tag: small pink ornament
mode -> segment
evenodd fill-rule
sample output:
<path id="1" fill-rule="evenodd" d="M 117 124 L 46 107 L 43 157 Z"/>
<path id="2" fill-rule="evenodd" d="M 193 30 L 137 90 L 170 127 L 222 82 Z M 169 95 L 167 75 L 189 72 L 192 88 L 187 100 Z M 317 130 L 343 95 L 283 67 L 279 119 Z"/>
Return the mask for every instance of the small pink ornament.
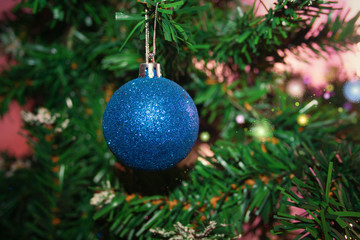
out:
<path id="1" fill-rule="evenodd" d="M 240 114 L 236 116 L 236 121 L 238 124 L 242 124 L 245 123 L 245 117 L 241 114 Z"/>
<path id="2" fill-rule="evenodd" d="M 298 80 L 293 80 L 289 81 L 286 87 L 286 91 L 289 95 L 290 96 L 295 98 L 299 98 L 303 97 L 303 96 L 305 92 L 305 86 L 303 82 Z"/>
<path id="3" fill-rule="evenodd" d="M 323 96 L 325 100 L 326 98 L 326 100 L 330 99 L 331 96 L 329 92 L 327 92 L 329 91 L 325 92 Z"/>

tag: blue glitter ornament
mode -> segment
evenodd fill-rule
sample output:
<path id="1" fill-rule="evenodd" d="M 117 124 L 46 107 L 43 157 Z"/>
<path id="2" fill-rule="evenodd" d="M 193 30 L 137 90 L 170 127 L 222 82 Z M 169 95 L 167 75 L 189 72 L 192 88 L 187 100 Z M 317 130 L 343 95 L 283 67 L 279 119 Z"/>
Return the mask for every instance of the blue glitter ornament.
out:
<path id="1" fill-rule="evenodd" d="M 199 119 L 197 110 L 193 101 L 189 95 L 184 89 L 174 82 L 165 78 L 161 77 L 159 64 L 154 70 L 154 64 L 142 64 L 140 71 L 140 77 L 125 84 L 116 91 L 108 103 L 103 116 L 103 132 L 107 143 L 111 151 L 121 163 L 132 168 L 142 170 L 163 170 L 173 166 L 185 158 L 191 150 L 198 136 L 199 124 Z"/>
<path id="2" fill-rule="evenodd" d="M 358 79 L 354 81 L 349 81 L 344 84 L 343 93 L 344 91 L 344 97 L 350 102 L 356 103 L 360 102 L 360 80 Z"/>

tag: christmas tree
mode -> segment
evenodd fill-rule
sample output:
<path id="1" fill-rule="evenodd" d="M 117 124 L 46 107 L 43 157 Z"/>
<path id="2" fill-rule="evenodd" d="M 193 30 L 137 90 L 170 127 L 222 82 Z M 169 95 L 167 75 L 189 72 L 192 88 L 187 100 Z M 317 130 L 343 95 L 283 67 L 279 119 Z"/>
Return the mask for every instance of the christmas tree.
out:
<path id="1" fill-rule="evenodd" d="M 292 239 L 360 239 L 360 171 L 359 122 L 360 80 L 351 76 L 341 78 L 341 67 L 334 68 L 328 74 L 327 83 L 319 88 L 314 87 L 311 78 L 293 71 L 280 71 L 275 67 L 280 64 L 288 65 L 286 59 L 290 54 L 301 62 L 309 61 L 304 54 L 327 59 L 330 54 L 352 50 L 360 40 L 358 19 L 360 12 L 350 17 L 332 1 L 318 0 L 277 0 L 267 6 L 263 1 L 127 0 L 120 1 L 108 0 L 69 0 L 63 1 L 31 0 L 21 1 L 1 23 L 1 48 L 10 66 L 0 74 L 0 114 L 5 115 L 12 100 L 22 105 L 31 100 L 34 104 L 33 110 L 22 112 L 29 146 L 34 150 L 31 155 L 19 160 L 5 153 L 1 155 L 0 176 L 0 239 Z M 199 137 L 188 157 L 172 168 L 160 171 L 143 171 L 131 168 L 116 159 L 109 149 L 103 135 L 102 119 L 106 105 L 116 90 L 139 75 L 139 65 L 151 59 L 156 46 L 156 62 L 161 64 L 162 74 L 183 87 L 194 100 L 200 119 Z M 149 58 L 145 57 L 146 29 L 154 45 L 148 49 Z"/>

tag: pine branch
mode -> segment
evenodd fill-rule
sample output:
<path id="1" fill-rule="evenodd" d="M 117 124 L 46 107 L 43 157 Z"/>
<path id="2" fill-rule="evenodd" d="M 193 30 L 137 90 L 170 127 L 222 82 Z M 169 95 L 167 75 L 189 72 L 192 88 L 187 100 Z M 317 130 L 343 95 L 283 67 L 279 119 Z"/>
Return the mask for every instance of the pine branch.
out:
<path id="1" fill-rule="evenodd" d="M 344 158 L 343 151 L 340 153 L 329 152 L 321 157 L 318 153 L 316 158 L 324 158 L 324 161 L 316 160 L 321 163 L 314 171 L 305 170 L 305 176 L 300 179 L 293 178 L 293 186 L 296 186 L 297 190 L 293 192 L 282 189 L 283 193 L 294 201 L 289 204 L 303 210 L 301 215 L 290 215 L 283 212 L 279 212 L 276 218 L 281 220 L 282 224 L 274 227 L 274 233 L 277 234 L 283 232 L 298 230 L 302 230 L 296 239 L 304 237 L 307 235 L 313 239 L 323 238 L 324 239 L 344 239 L 344 235 L 346 239 L 358 239 L 360 228 L 357 222 L 360 217 L 360 205 L 353 205 L 354 201 L 358 201 L 360 194 L 359 189 L 354 188 L 347 183 L 352 180 L 360 184 L 360 179 L 357 177 L 359 173 L 356 170 L 348 171 L 346 165 L 351 165 L 358 164 L 359 158 L 355 156 L 359 148 L 352 148 L 353 154 Z M 335 162 L 330 161 L 331 156 L 337 155 Z M 313 181 L 315 177 L 318 181 Z M 326 167 L 328 171 L 326 175 Z"/>

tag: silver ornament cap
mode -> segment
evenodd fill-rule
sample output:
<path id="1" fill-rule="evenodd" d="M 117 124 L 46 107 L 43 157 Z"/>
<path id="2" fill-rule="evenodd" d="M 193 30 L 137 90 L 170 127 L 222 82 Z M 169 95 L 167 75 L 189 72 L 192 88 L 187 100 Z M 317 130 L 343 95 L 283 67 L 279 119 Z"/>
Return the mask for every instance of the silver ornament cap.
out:
<path id="1" fill-rule="evenodd" d="M 158 63 L 144 63 L 140 64 L 139 72 L 139 76 L 143 78 L 145 78 L 147 74 L 149 78 L 154 78 L 155 74 L 155 69 L 156 71 L 156 76 L 160 78 L 162 76 L 161 73 L 161 65 Z"/>

